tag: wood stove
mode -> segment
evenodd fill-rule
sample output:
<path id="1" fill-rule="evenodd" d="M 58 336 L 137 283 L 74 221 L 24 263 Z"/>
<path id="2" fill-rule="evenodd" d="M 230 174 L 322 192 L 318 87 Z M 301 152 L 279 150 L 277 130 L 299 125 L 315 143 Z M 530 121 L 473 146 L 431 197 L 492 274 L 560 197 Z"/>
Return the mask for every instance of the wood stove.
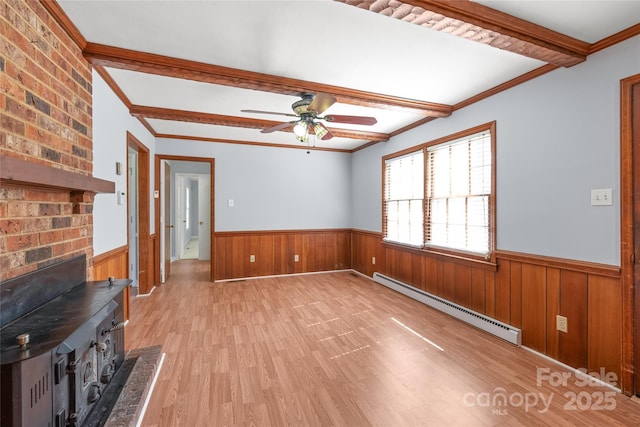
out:
<path id="1" fill-rule="evenodd" d="M 86 281 L 86 257 L 82 255 L 50 266 L 0 284 L 0 365 L 1 426 L 85 426 L 91 413 L 107 390 L 114 375 L 124 361 L 124 294 L 131 280 Z"/>

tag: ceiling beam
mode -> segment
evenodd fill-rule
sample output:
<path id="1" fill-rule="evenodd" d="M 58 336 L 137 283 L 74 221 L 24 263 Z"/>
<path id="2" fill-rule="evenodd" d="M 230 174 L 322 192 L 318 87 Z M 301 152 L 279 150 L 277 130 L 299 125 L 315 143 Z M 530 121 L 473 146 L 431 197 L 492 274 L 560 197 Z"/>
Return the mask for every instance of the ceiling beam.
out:
<path id="1" fill-rule="evenodd" d="M 155 119 L 198 123 L 203 124 L 260 129 L 266 129 L 277 125 L 283 122 L 266 120 L 206 113 L 135 105 L 130 106 L 130 114 L 140 119 Z M 374 142 L 383 142 L 388 140 L 390 136 L 388 134 L 327 127 L 335 137 L 363 140 Z M 287 132 L 292 132 L 293 125 L 281 130 Z"/>
<path id="2" fill-rule="evenodd" d="M 585 61 L 590 49 L 590 44 L 563 34 L 472 1 L 461 0 L 335 0 L 340 2 L 406 21 L 432 29 L 449 33 L 494 47 L 529 57 L 558 66 L 569 67 Z"/>
<path id="3" fill-rule="evenodd" d="M 295 144 L 277 144 L 252 141 L 248 141 L 216 138 L 198 137 L 181 135 L 165 134 L 159 134 L 155 136 L 159 138 L 192 141 L 205 142 L 222 143 L 261 146 L 275 148 L 273 147 L 288 148 L 321 151 L 341 152 L 348 153 L 354 152 L 354 149 L 341 149 L 329 147 L 321 147 L 310 145 L 303 145 L 299 143 Z"/>
<path id="4" fill-rule="evenodd" d="M 241 117 L 215 114 L 163 108 L 137 105 L 132 105 L 129 110 L 131 115 L 138 118 L 167 120 L 188 122 L 213 125 L 259 129 L 271 127 L 277 125 L 282 122 L 259 119 L 253 119 Z"/>
<path id="5" fill-rule="evenodd" d="M 330 93 L 340 103 L 419 114 L 432 117 L 446 117 L 452 113 L 452 106 L 362 91 L 341 87 L 236 69 L 120 48 L 92 43 L 87 43 L 83 51 L 85 58 L 94 65 L 128 70 L 215 84 L 296 96 L 306 93 Z"/>

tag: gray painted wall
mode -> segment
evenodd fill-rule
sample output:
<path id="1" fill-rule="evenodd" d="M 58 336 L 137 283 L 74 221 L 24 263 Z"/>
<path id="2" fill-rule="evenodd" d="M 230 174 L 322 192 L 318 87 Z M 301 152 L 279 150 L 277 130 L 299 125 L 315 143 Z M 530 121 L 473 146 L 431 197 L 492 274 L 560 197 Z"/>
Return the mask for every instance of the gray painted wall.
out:
<path id="1" fill-rule="evenodd" d="M 381 228 L 381 157 L 385 155 L 494 120 L 497 124 L 497 249 L 615 265 L 620 265 L 620 227 L 619 168 L 620 123 L 619 110 L 620 80 L 640 72 L 640 36 L 588 57 L 586 62 L 570 68 L 562 68 L 458 111 L 448 118 L 439 119 L 400 135 L 385 144 L 379 144 L 353 154 L 352 171 L 352 211 L 354 228 L 379 232 Z M 603 188 L 613 188 L 613 206 L 590 206 L 590 190 Z"/>
<path id="2" fill-rule="evenodd" d="M 154 138 L 144 126 L 135 118 L 130 115 L 127 109 L 95 70 L 91 73 L 93 78 L 92 87 L 93 101 L 92 105 L 93 133 L 93 176 L 99 178 L 114 182 L 117 191 L 127 192 L 127 176 L 126 172 L 127 158 L 127 131 L 131 132 L 140 142 L 150 149 L 151 169 L 151 177 L 154 173 L 153 152 L 155 143 Z M 118 205 L 116 194 L 96 194 L 93 213 L 94 225 L 94 254 L 98 255 L 127 244 L 127 204 Z M 116 175 L 116 161 L 123 164 L 123 175 Z M 155 218 L 153 213 L 150 218 L 150 233 L 155 231 Z M 153 208 L 153 183 L 150 182 L 150 203 Z"/>
<path id="3" fill-rule="evenodd" d="M 312 150 L 308 155 L 306 150 L 205 142 L 189 142 L 167 139 L 157 139 L 156 152 L 163 154 L 215 158 L 215 231 L 280 230 L 343 228 L 351 228 L 351 154 Z M 233 207 L 229 207 L 229 200 L 233 200 Z"/>

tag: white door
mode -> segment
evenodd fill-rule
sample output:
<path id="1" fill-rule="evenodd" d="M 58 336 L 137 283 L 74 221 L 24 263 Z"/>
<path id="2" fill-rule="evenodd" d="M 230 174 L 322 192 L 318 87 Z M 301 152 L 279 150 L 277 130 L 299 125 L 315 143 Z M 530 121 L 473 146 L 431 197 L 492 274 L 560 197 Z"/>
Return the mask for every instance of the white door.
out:
<path id="1" fill-rule="evenodd" d="M 129 247 L 129 277 L 132 281 L 132 286 L 137 287 L 139 283 L 138 271 L 138 193 L 138 153 L 129 147 L 128 156 L 128 195 L 127 199 L 128 207 Z"/>
<path id="2" fill-rule="evenodd" d="M 210 260 L 211 256 L 211 223 L 210 219 L 211 215 L 211 194 L 210 175 L 198 175 L 198 227 L 199 255 L 199 260 Z"/>
<path id="3" fill-rule="evenodd" d="M 196 257 L 192 253 L 186 254 L 185 249 L 191 238 L 199 235 L 197 220 L 195 222 L 197 211 L 192 210 L 198 205 L 193 201 L 198 198 L 198 193 L 193 193 L 193 180 L 197 180 L 197 176 L 190 174 L 175 173 L 175 207 L 176 225 L 175 230 L 176 232 L 174 245 L 177 259 L 182 259 Z"/>
<path id="4" fill-rule="evenodd" d="M 171 245 L 173 229 L 173 225 L 171 221 L 171 204 L 170 200 L 171 196 L 171 167 L 169 161 L 161 160 L 161 175 L 160 184 L 161 182 L 160 199 L 160 255 L 161 283 L 165 283 L 170 274 L 171 254 Z"/>

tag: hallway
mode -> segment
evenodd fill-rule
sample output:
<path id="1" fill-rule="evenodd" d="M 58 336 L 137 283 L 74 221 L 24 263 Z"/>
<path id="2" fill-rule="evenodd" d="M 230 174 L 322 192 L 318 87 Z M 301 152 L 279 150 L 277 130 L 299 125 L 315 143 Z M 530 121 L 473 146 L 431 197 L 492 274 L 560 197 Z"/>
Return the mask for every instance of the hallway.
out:
<path id="1" fill-rule="evenodd" d="M 181 259 L 199 259 L 199 241 L 198 237 L 191 237 L 189 241 L 185 244 Z"/>

